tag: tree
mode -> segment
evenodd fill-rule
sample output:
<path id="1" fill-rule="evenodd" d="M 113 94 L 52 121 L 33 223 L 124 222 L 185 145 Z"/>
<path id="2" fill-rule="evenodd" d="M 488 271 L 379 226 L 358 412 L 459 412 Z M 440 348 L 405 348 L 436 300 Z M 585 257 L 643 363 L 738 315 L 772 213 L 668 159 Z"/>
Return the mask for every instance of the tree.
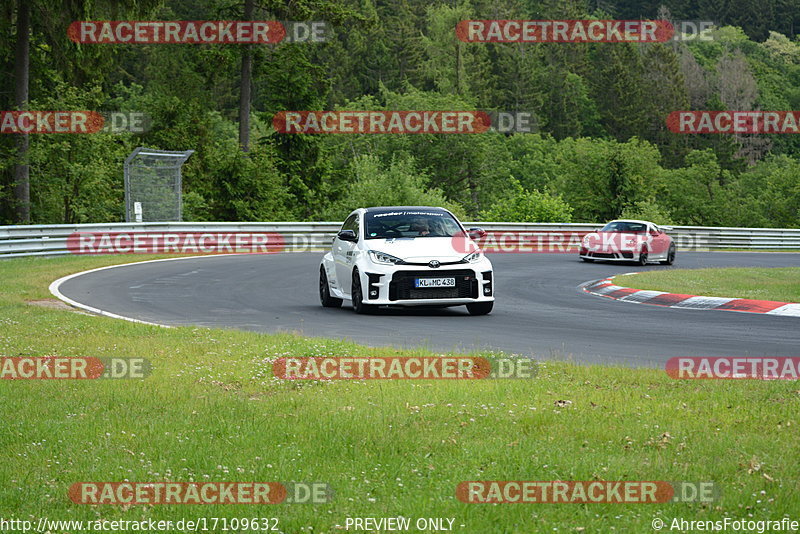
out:
<path id="1" fill-rule="evenodd" d="M 728 110 L 741 111 L 757 110 L 758 86 L 742 53 L 737 50 L 733 54 L 725 53 L 719 60 L 717 66 L 717 90 L 721 101 Z M 768 137 L 750 134 L 734 134 L 735 140 L 740 147 L 737 156 L 753 164 L 769 151 L 771 144 Z"/>
<path id="2" fill-rule="evenodd" d="M 252 65 L 253 58 L 252 45 L 245 45 L 242 56 L 241 67 L 241 74 L 240 78 L 241 82 L 239 105 L 239 143 L 241 150 L 245 152 L 249 151 L 250 141 L 250 123 L 251 89 Z M 243 20 L 248 21 L 253 20 L 254 4 L 254 0 L 245 0 L 244 5 Z"/>
<path id="3" fill-rule="evenodd" d="M 572 221 L 572 208 L 561 197 L 541 193 L 537 190 L 526 191 L 517 179 L 510 178 L 512 191 L 495 202 L 490 209 L 483 211 L 480 215 L 481 220 L 508 222 L 554 222 L 567 223 Z"/>
<path id="4" fill-rule="evenodd" d="M 463 42 L 457 38 L 454 29 L 459 21 L 474 18 L 468 2 L 463 2 L 454 7 L 446 5 L 432 5 L 428 7 L 426 19 L 427 30 L 423 40 L 426 57 L 423 67 L 431 87 L 443 94 L 450 94 L 465 97 L 470 97 L 484 107 L 493 100 L 491 69 L 486 47 Z"/>
<path id="5" fill-rule="evenodd" d="M 686 92 L 689 100 L 689 104 L 693 110 L 702 110 L 706 108 L 708 102 L 712 91 L 710 85 L 706 72 L 696 59 L 690 48 L 681 44 L 678 48 L 678 53 L 680 69 L 685 82 Z"/>
<path id="6" fill-rule="evenodd" d="M 291 219 L 292 213 L 289 205 L 291 196 L 275 161 L 275 152 L 268 146 L 263 145 L 254 147 L 246 154 L 236 150 L 232 143 L 223 143 L 215 147 L 210 157 L 213 171 L 212 179 L 215 183 L 218 192 L 214 199 L 212 209 L 217 220 L 244 221 L 279 221 Z"/>
<path id="7" fill-rule="evenodd" d="M 375 155 L 364 155 L 353 159 L 349 167 L 349 172 L 353 178 L 346 196 L 330 204 L 324 213 L 324 220 L 342 220 L 354 209 L 360 207 L 402 205 L 422 205 L 446 207 L 460 216 L 463 212 L 460 206 L 447 200 L 440 189 L 429 186 L 429 177 L 425 173 L 418 170 L 413 156 L 394 157 L 386 167 Z"/>
<path id="8" fill-rule="evenodd" d="M 15 106 L 17 110 L 26 109 L 29 97 L 30 31 L 30 3 L 26 0 L 18 0 L 17 5 L 16 40 L 15 66 L 14 70 L 15 88 Z M 16 222 L 25 224 L 30 222 L 30 173 L 28 161 L 29 137 L 27 133 L 19 135 L 16 153 L 17 161 L 14 167 L 14 191 Z"/>
<path id="9" fill-rule="evenodd" d="M 641 57 L 636 47 L 630 43 L 602 43 L 597 45 L 594 61 L 602 67 L 596 71 L 593 82 L 592 93 L 596 99 L 602 123 L 608 133 L 618 140 L 625 141 L 634 136 L 645 137 L 648 128 L 647 120 L 643 112 L 649 103 L 645 97 L 642 80 L 643 65 Z"/>
<path id="10" fill-rule="evenodd" d="M 101 132 L 83 135 L 39 134 L 31 136 L 29 159 L 31 170 L 31 223 L 60 223 L 71 224 L 101 221 L 123 221 L 123 161 L 135 145 L 132 133 Z M 95 86 L 82 90 L 62 82 L 51 95 L 30 100 L 33 109 L 101 109 L 106 98 L 101 87 Z"/>
<path id="11" fill-rule="evenodd" d="M 657 201 L 651 198 L 647 200 L 638 201 L 624 209 L 621 214 L 621 218 L 627 219 L 644 220 L 652 222 L 658 225 L 669 225 L 674 223 L 668 210 L 659 205 Z"/>
<path id="12" fill-rule="evenodd" d="M 642 62 L 644 69 L 642 78 L 644 93 L 648 95 L 649 105 L 643 110 L 647 121 L 647 132 L 644 138 L 656 144 L 659 148 L 667 165 L 673 167 L 679 166 L 689 148 L 687 136 L 670 132 L 666 125 L 666 118 L 672 111 L 689 110 L 689 101 L 684 78 L 681 72 L 678 56 L 672 48 L 663 44 L 649 43 L 643 46 Z"/>
<path id="13" fill-rule="evenodd" d="M 623 144 L 614 140 L 570 139 L 562 140 L 556 148 L 554 158 L 559 167 L 559 173 L 550 186 L 550 190 L 561 193 L 568 204 L 574 208 L 574 218 L 580 221 L 603 221 L 619 217 L 623 210 L 639 202 L 654 197 L 662 170 L 659 164 L 660 155 L 656 146 L 647 142 L 634 138 Z"/>
<path id="14" fill-rule="evenodd" d="M 57 84 L 62 79 L 80 86 L 92 78 L 86 74 L 101 70 L 104 61 L 92 61 L 101 58 L 108 60 L 114 53 L 106 46 L 84 51 L 68 40 L 65 29 L 73 20 L 79 20 L 96 11 L 101 11 L 113 15 L 124 13 L 147 12 L 158 0 L 122 0 L 105 5 L 95 0 L 78 0 L 67 2 L 64 10 L 54 10 L 52 5 L 44 0 L 17 0 L 17 5 L 15 25 L 14 104 L 17 109 L 25 109 L 30 99 L 30 67 L 31 61 L 30 46 L 32 35 L 38 40 L 51 56 L 50 60 L 60 64 L 55 74 Z M 21 133 L 17 140 L 13 178 L 13 204 L 16 223 L 27 223 L 31 221 L 30 203 L 29 136 Z M 48 14 L 38 19 L 31 18 L 33 13 Z M 38 78 L 45 79 L 44 72 L 39 72 Z"/>

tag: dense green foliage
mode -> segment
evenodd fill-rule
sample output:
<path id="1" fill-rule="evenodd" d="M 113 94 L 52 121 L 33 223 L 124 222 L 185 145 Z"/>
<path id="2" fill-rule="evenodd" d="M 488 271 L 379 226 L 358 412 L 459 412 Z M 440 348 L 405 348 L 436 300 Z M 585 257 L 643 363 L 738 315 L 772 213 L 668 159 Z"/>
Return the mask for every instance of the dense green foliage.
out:
<path id="1" fill-rule="evenodd" d="M 239 151 L 237 133 L 242 46 L 227 45 L 75 45 L 65 37 L 70 20 L 173 19 L 241 19 L 243 6 L 235 0 L 154 0 L 139 2 L 32 0 L 30 109 L 136 110 L 151 114 L 153 128 L 144 134 L 30 135 L 32 223 L 116 221 L 123 219 L 122 163 L 135 146 L 196 151 L 184 167 L 184 217 L 188 220 L 300 220 L 341 219 L 350 209 L 367 204 L 444 204 L 466 217 L 528 221 L 602 221 L 623 215 L 655 219 L 664 224 L 800 227 L 800 143 L 792 135 L 677 135 L 666 130 L 665 117 L 670 111 L 689 109 L 800 110 L 800 44 L 793 33 L 800 11 L 800 0 L 752 0 L 689 2 L 684 0 L 593 2 L 582 0 L 463 0 L 456 2 L 409 0 L 306 0 L 290 3 L 256 0 L 255 19 L 327 20 L 333 30 L 329 42 L 254 46 L 250 152 Z M 423 135 L 288 135 L 274 132 L 271 119 L 277 111 L 324 109 L 471 109 L 533 112 L 540 132 L 527 134 Z M 458 42 L 452 27 L 462 19 L 658 18 L 718 20 L 713 40 L 662 44 L 479 44 Z M 0 137 L 0 225 L 13 223 L 12 167 L 16 161 L 13 134 Z M 0 60 L 10 73 L 14 66 L 15 8 L 10 1 L 0 9 Z M 1 109 L 13 109 L 13 79 L 0 79 Z"/>

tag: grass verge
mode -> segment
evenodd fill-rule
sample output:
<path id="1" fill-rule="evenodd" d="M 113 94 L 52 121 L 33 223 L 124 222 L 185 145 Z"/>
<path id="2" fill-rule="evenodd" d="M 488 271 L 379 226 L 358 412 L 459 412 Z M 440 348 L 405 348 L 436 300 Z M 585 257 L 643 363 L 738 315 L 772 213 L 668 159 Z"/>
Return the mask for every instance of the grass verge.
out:
<path id="1" fill-rule="evenodd" d="M 0 517 L 67 519 L 173 519 L 201 517 L 278 517 L 280 532 L 339 533 L 348 517 L 454 517 L 453 531 L 466 533 L 593 532 L 649 532 L 654 517 L 711 520 L 726 517 L 777 520 L 800 509 L 798 456 L 800 392 L 796 383 L 780 381 L 674 381 L 661 370 L 572 365 L 565 362 L 544 362 L 535 380 L 449 381 L 382 381 L 287 383 L 271 377 L 271 361 L 278 356 L 371 355 L 430 355 L 426 350 L 369 349 L 346 341 L 186 327 L 167 329 L 31 305 L 27 302 L 51 298 L 46 287 L 54 279 L 76 271 L 132 260 L 125 257 L 22 259 L 0 262 L 0 356 L 34 355 L 147 357 L 155 366 L 151 376 L 143 380 L 51 381 L 0 381 L 0 450 Z M 72 504 L 66 492 L 75 481 L 316 481 L 331 484 L 336 500 L 323 505 L 219 506 L 93 506 Z M 554 505 L 484 505 L 459 503 L 454 494 L 457 483 L 467 480 L 596 480 L 715 481 L 723 494 L 715 503 Z"/>
<path id="2" fill-rule="evenodd" d="M 684 294 L 793 302 L 800 302 L 800 268 L 720 268 L 681 270 L 664 270 L 628 275 L 617 281 L 627 287 Z"/>

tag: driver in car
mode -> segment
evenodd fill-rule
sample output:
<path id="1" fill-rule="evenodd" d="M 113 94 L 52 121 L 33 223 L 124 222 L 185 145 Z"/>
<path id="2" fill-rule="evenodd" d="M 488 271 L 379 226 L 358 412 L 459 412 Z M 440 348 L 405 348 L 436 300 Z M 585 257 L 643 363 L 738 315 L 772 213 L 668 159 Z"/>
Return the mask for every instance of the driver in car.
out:
<path id="1" fill-rule="evenodd" d="M 430 233 L 430 229 L 427 222 L 423 219 L 415 219 L 411 224 L 408 231 L 414 232 L 418 232 L 418 236 L 428 236 Z"/>

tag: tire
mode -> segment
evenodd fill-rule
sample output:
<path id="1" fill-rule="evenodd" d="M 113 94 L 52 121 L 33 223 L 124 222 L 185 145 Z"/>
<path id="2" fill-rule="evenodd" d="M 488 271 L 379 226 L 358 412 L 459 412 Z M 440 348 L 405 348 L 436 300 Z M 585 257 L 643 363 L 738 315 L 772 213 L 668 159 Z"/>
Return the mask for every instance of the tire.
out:
<path id="1" fill-rule="evenodd" d="M 663 261 L 660 262 L 660 264 L 665 265 L 673 265 L 675 261 L 676 253 L 675 245 L 671 244 L 668 252 L 667 259 Z"/>
<path id="2" fill-rule="evenodd" d="M 581 257 L 581 260 L 588 263 L 593 263 L 594 261 L 594 259 Z"/>
<path id="3" fill-rule="evenodd" d="M 638 265 L 643 266 L 647 264 L 649 255 L 647 249 L 643 248 L 640 253 L 639 256 L 637 263 Z"/>
<path id="4" fill-rule="evenodd" d="M 470 315 L 476 316 L 489 314 L 493 308 L 493 300 L 488 302 L 482 302 L 467 304 L 467 308 Z"/>
<path id="5" fill-rule="evenodd" d="M 328 281 L 324 267 L 320 267 L 319 292 L 320 299 L 322 307 L 331 308 L 341 307 L 342 303 L 342 299 L 331 296 Z"/>
<path id="6" fill-rule="evenodd" d="M 373 312 L 375 307 L 364 303 L 363 300 L 363 292 L 361 286 L 360 276 L 357 268 L 353 270 L 351 293 L 352 303 L 355 313 L 360 314 L 369 314 Z"/>

